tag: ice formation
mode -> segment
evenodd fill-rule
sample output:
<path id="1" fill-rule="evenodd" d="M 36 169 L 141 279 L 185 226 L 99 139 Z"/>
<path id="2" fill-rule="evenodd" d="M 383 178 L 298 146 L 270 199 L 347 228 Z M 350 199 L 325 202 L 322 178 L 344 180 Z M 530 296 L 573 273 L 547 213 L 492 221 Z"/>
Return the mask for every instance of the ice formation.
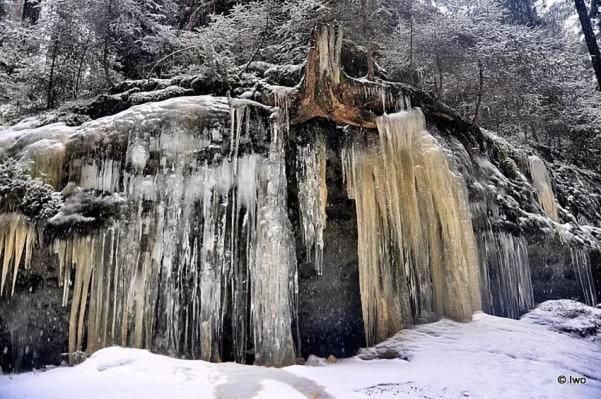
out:
<path id="1" fill-rule="evenodd" d="M 379 144 L 363 148 L 355 141 L 343 153 L 344 171 L 349 197 L 354 198 L 357 206 L 360 284 L 366 338 L 369 345 L 384 340 L 403 328 L 419 321 L 431 321 L 443 315 L 460 320 L 470 319 L 473 311 L 480 309 L 478 255 L 467 204 L 465 182 L 450 169 L 445 152 L 434 137 L 426 131 L 424 116 L 419 108 L 378 117 Z"/>
<path id="2" fill-rule="evenodd" d="M 299 146 L 297 150 L 297 175 L 299 204 L 301 219 L 300 220 L 307 257 L 308 261 L 312 256 L 316 271 L 320 276 L 323 271 L 323 257 L 324 239 L 323 235 L 327 220 L 326 210 L 328 190 L 326 183 L 326 143 L 319 138 L 313 142 Z"/>
<path id="3" fill-rule="evenodd" d="M 255 357 L 255 364 L 280 366 L 294 364 L 296 359 L 291 328 L 293 313 L 296 308 L 296 296 L 298 292 L 296 254 L 292 229 L 287 213 L 287 185 L 284 148 L 287 131 L 287 112 L 280 109 L 279 120 L 273 126 L 265 179 L 261 181 L 261 186 L 258 191 L 256 231 L 256 257 L 249 267 L 251 279 L 251 322 L 254 333 Z"/>
<path id="4" fill-rule="evenodd" d="M 52 249 L 64 306 L 70 306 L 68 349 L 71 354 L 84 349 L 89 353 L 113 344 L 152 349 L 175 356 L 215 361 L 232 360 L 270 366 L 293 365 L 299 340 L 292 328 L 297 324 L 298 280 L 295 238 L 288 215 L 285 147 L 288 139 L 290 89 L 274 88 L 274 109 L 246 100 L 228 100 L 206 96 L 185 97 L 134 107 L 122 113 L 71 128 L 61 123 L 35 128 L 14 129 L 0 135 L 0 151 L 32 160 L 32 174 L 50 183 L 66 197 L 64 208 L 49 224 L 61 218 L 81 223 L 95 219 L 69 210 L 67 204 L 82 192 L 95 198 L 125 197 L 125 212 L 117 218 L 106 217 L 101 228 L 62 231 L 52 236 L 16 213 L 0 214 L 0 294 L 14 290 L 19 268 L 29 268 L 35 244 Z M 341 154 L 347 193 L 356 202 L 360 291 L 367 344 L 376 344 L 414 323 L 429 322 L 445 316 L 458 320 L 469 320 L 475 310 L 516 318 L 534 305 L 526 237 L 492 229 L 491 220 L 500 215 L 496 197 L 509 188 L 510 180 L 484 157 L 473 164 L 467 150 L 460 154 L 427 131 L 423 113 L 403 97 L 395 100 L 382 90 L 383 107 L 409 109 L 377 118 L 378 135 L 349 139 Z M 326 143 L 318 134 L 297 146 L 296 173 L 301 232 L 308 263 L 312 262 L 318 275 L 322 273 L 328 191 L 326 183 Z M 557 221 L 557 208 L 548 171 L 540 158 L 530 157 L 530 168 L 541 206 Z M 571 248 L 572 263 L 587 303 L 596 303 L 587 249 Z M 482 192 L 469 207 L 466 181 L 458 171 L 475 167 L 464 175 L 476 175 L 473 190 Z M 333 58 L 319 64 L 326 69 L 336 61 L 337 53 L 332 50 Z M 272 112 L 270 122 L 265 124 L 265 112 Z M 232 352 L 223 353 L 226 341 Z"/>
<path id="5" fill-rule="evenodd" d="M 531 171 L 532 180 L 537 192 L 538 199 L 541 206 L 549 218 L 555 221 L 559 221 L 558 207 L 555 199 L 555 195 L 553 191 L 551 179 L 549 172 L 544 162 L 537 156 L 534 155 L 529 157 L 530 173 Z"/>
<path id="6" fill-rule="evenodd" d="M 597 300 L 591 268 L 590 255 L 586 249 L 578 248 L 571 248 L 570 253 L 572 264 L 576 274 L 582 290 L 584 301 L 587 305 L 594 306 L 597 304 Z"/>
<path id="7" fill-rule="evenodd" d="M 297 287 L 296 258 L 291 226 L 287 216 L 284 141 L 286 132 L 285 113 L 272 125 L 270 146 L 266 153 L 240 150 L 250 140 L 251 128 L 256 136 L 270 135 L 254 122 L 249 104 L 238 104 L 230 110 L 224 98 L 197 97 L 176 99 L 133 108 L 123 113 L 74 128 L 58 124 L 51 128 L 62 132 L 54 135 L 47 127 L 14 133 L 12 146 L 23 146 L 24 155 L 36 161 L 40 176 L 49 176 L 57 188 L 69 181 L 85 189 L 111 193 L 124 193 L 128 199 L 128 215 L 108 222 L 108 227 L 55 238 L 51 246 L 57 260 L 59 285 L 63 286 L 63 305 L 71 305 L 69 324 L 69 353 L 84 350 L 91 353 L 100 348 L 116 344 L 141 348 L 153 348 L 169 354 L 214 361 L 221 361 L 225 314 L 230 314 L 234 359 L 244 363 L 251 352 L 257 364 L 279 366 L 295 363 L 295 356 L 291 325 L 295 312 Z M 2 288 L 10 272 L 15 276 L 23 254 L 25 266 L 29 264 L 36 232 L 17 214 L 0 215 L 0 247 L 3 251 Z M 220 124 L 231 113 L 230 152 L 224 157 L 218 154 L 227 132 Z M 71 155 L 67 161 L 57 155 L 44 163 L 36 160 L 48 149 L 67 149 Z M 102 143 L 98 153 L 90 143 Z"/>
<path id="8" fill-rule="evenodd" d="M 513 318 L 518 318 L 523 314 L 534 307 L 533 289 L 528 254 L 527 242 L 523 236 L 518 237 L 506 232 L 493 233 L 490 229 L 479 237 L 481 254 L 481 267 L 480 271 L 482 294 L 482 302 L 483 310 L 490 314 Z"/>
<path id="9" fill-rule="evenodd" d="M 1 262 L 0 297 L 4 292 L 7 280 L 11 277 L 12 281 L 8 280 L 10 285 L 11 296 L 14 291 L 19 268 L 21 263 L 26 270 L 30 267 L 33 248 L 37 241 L 37 230 L 34 225 L 29 224 L 25 217 L 15 213 L 8 213 L 6 214 L 0 214 L 0 254 L 2 254 Z"/>

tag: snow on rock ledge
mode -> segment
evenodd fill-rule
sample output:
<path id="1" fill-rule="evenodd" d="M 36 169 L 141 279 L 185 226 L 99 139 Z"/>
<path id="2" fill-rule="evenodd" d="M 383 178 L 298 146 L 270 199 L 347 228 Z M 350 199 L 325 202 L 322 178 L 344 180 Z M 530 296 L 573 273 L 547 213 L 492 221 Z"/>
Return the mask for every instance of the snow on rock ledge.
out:
<path id="1" fill-rule="evenodd" d="M 550 329 L 550 330 L 568 334 L 577 338 L 587 338 L 595 342 L 601 343 L 601 308 L 594 308 L 572 300 L 557 300 L 555 301 L 546 301 L 529 313 L 523 316 L 522 319 L 531 323 L 542 325 Z"/>

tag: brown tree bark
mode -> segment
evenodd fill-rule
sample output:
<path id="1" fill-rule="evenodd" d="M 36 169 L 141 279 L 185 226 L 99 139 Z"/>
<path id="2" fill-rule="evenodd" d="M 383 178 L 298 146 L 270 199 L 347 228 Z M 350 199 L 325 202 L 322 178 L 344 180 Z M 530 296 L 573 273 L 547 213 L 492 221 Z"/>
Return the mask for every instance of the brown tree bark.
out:
<path id="1" fill-rule="evenodd" d="M 598 89 L 601 90 L 601 54 L 594 32 L 589 14 L 584 0 L 573 0 L 578 13 L 580 22 L 587 46 L 591 59 L 592 64 L 598 84 Z"/>
<path id="2" fill-rule="evenodd" d="M 296 106 L 291 108 L 295 111 L 291 117 L 291 123 L 301 123 L 315 117 L 322 117 L 331 119 L 340 123 L 368 128 L 376 128 L 375 119 L 376 113 L 384 112 L 381 90 L 386 90 L 386 85 L 363 80 L 359 81 L 349 77 L 342 71 L 340 62 L 342 45 L 342 32 L 331 26 L 325 26 L 317 33 L 313 46 L 309 51 L 305 73 L 304 84 L 297 96 L 298 100 Z"/>
<path id="3" fill-rule="evenodd" d="M 376 129 L 376 117 L 385 113 L 393 113 L 410 106 L 422 108 L 428 119 L 442 126 L 448 126 L 466 133 L 465 141 L 474 145 L 474 138 L 479 136 L 478 128 L 468 121 L 464 120 L 448 107 L 436 100 L 435 96 L 422 90 L 405 85 L 381 80 L 377 82 L 351 78 L 343 71 L 341 65 L 342 35 L 341 31 L 331 26 L 322 26 L 315 34 L 307 57 L 305 74 L 301 82 L 294 88 L 286 88 L 290 124 L 300 124 L 317 117 L 326 118 L 342 124 L 372 129 Z M 282 94 L 282 87 L 273 87 L 263 83 L 256 89 L 260 95 L 258 99 L 261 103 L 272 106 L 276 105 Z M 406 101 L 411 98 L 411 105 Z"/>

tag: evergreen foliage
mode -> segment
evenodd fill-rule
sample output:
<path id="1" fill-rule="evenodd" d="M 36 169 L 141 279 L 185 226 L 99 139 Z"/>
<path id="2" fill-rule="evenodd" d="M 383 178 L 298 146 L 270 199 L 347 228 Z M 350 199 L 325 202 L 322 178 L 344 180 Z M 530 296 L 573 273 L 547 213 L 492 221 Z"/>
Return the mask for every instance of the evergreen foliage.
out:
<path id="1" fill-rule="evenodd" d="M 591 66 L 572 2 L 538 2 L 538 11 L 531 0 L 299 0 L 260 0 L 245 2 L 229 0 L 27 0 L 16 2 L 4 0 L 0 4 L 0 119 L 8 122 L 24 115 L 58 107 L 66 102 L 93 97 L 123 80 L 199 75 L 223 81 L 246 72 L 252 60 L 272 64 L 298 64 L 303 63 L 313 28 L 324 23 L 341 24 L 347 38 L 364 47 L 376 64 L 385 68 L 389 77 L 432 91 L 439 99 L 458 110 L 465 118 L 504 135 L 553 147 L 583 161 L 599 164 L 601 145 L 601 95 L 597 90 Z M 599 25 L 599 0 L 587 1 L 593 25 Z"/>

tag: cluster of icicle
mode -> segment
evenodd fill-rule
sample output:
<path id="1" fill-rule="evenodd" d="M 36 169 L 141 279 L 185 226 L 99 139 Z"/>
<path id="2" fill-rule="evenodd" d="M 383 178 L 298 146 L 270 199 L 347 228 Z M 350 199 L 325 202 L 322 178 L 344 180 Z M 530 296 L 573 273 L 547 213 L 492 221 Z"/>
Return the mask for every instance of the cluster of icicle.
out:
<path id="1" fill-rule="evenodd" d="M 226 312 L 230 313 L 234 359 L 245 363 L 249 350 L 254 349 L 255 364 L 281 366 L 295 363 L 295 356 L 291 325 L 295 310 L 297 289 L 296 260 L 292 229 L 287 215 L 284 140 L 286 128 L 284 111 L 273 125 L 268 157 L 257 154 L 239 154 L 241 135 L 248 135 L 249 110 L 245 105 L 231 109 L 231 155 L 219 163 L 210 164 L 193 158 L 192 135 L 177 125 L 160 133 L 160 137 L 148 139 L 143 132 L 130 137 L 126 157 L 128 167 L 122 170 L 119 161 L 104 158 L 101 162 L 79 161 L 79 186 L 105 191 L 123 191 L 135 207 L 130 218 L 113 223 L 110 228 L 87 235 L 55 239 L 53 249 L 59 260 L 59 280 L 63 288 L 63 305 L 71 304 L 69 327 L 69 353 L 85 350 L 89 353 L 112 344 L 155 349 L 168 354 L 214 361 L 220 361 Z M 152 152 L 159 155 L 160 167 L 154 176 L 143 173 Z"/>
<path id="2" fill-rule="evenodd" d="M 595 306 L 598 303 L 594 286 L 589 253 L 586 249 L 576 248 L 571 248 L 570 251 L 571 261 L 581 287 L 583 295 L 583 299 L 585 303 L 591 306 Z"/>
<path id="3" fill-rule="evenodd" d="M 343 152 L 344 173 L 349 197 L 355 199 L 357 210 L 360 285 L 365 331 L 368 345 L 382 341 L 405 327 L 419 321 L 431 321 L 443 315 L 460 320 L 470 319 L 474 310 L 480 310 L 479 266 L 477 249 L 467 203 L 467 194 L 464 179 L 451 170 L 445 153 L 435 138 L 426 130 L 424 116 L 419 108 L 378 117 L 379 144 L 364 148 L 354 141 Z"/>
<path id="4" fill-rule="evenodd" d="M 280 366 L 294 364 L 296 359 L 291 327 L 293 317 L 297 307 L 298 279 L 296 253 L 292 228 L 287 212 L 287 185 L 285 151 L 285 141 L 289 132 L 288 103 L 287 91 L 276 95 L 275 123 L 272 124 L 272 132 L 268 159 L 267 174 L 262 181 L 264 187 L 258 189 L 256 239 L 256 257 L 254 262 L 249 268 L 251 284 L 251 323 L 253 330 L 255 353 L 255 364 Z"/>
<path id="5" fill-rule="evenodd" d="M 535 155 L 529 156 L 529 163 L 532 180 L 536 190 L 538 199 L 541 206 L 549 218 L 555 221 L 559 221 L 559 215 L 557 201 L 553 189 L 550 174 L 543 160 Z M 593 307 L 596 303 L 596 296 L 594 287 L 589 254 L 586 249 L 570 247 L 571 264 L 576 274 L 581 287 L 584 301 Z"/>
<path id="6" fill-rule="evenodd" d="M 0 296 L 3 295 L 7 281 L 9 278 L 10 290 L 11 295 L 13 295 L 20 265 L 23 263 L 23 267 L 27 269 L 31 266 L 32 252 L 38 239 L 38 234 L 37 229 L 33 226 L 21 215 L 14 213 L 8 213 L 6 214 L 0 214 L 0 247 L 1 263 Z"/>
<path id="7" fill-rule="evenodd" d="M 312 259 L 317 273 L 321 275 L 323 271 L 324 230 L 326 226 L 327 219 L 326 210 L 328 190 L 326 183 L 326 146 L 324 140 L 319 138 L 315 141 L 298 147 L 297 156 L 297 173 L 300 220 L 308 261 Z"/>
<path id="8" fill-rule="evenodd" d="M 533 288 L 529 263 L 527 242 L 524 236 L 516 236 L 503 232 L 494 233 L 490 229 L 479 236 L 481 260 L 482 307 L 484 311 L 490 314 L 516 319 L 534 307 Z"/>
<path id="9" fill-rule="evenodd" d="M 541 206 L 549 218 L 555 221 L 559 221 L 559 216 L 557 204 L 552 186 L 550 174 L 544 162 L 537 156 L 534 155 L 529 157 L 529 163 L 532 180 L 536 189 L 538 200 Z"/>

